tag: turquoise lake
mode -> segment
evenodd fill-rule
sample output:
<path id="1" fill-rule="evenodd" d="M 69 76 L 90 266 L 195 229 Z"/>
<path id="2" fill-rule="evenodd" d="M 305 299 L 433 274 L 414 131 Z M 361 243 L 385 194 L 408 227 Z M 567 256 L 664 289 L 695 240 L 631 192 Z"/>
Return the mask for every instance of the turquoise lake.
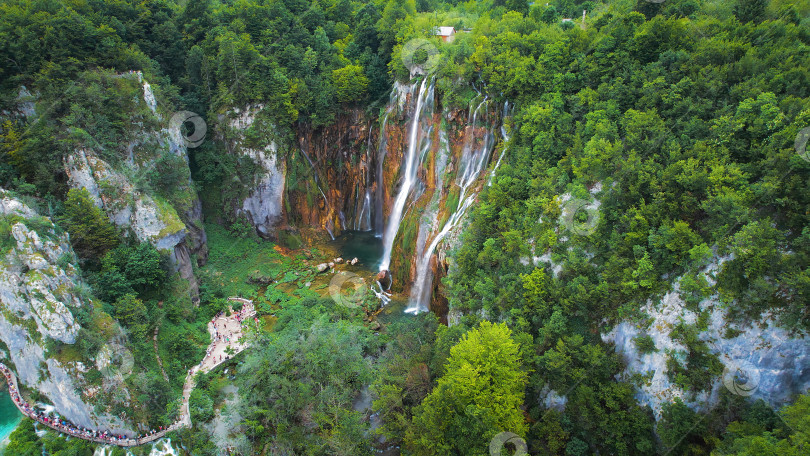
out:
<path id="1" fill-rule="evenodd" d="M 7 389 L 3 389 L 0 393 L 0 441 L 5 440 L 17 426 L 21 420 L 23 416 L 16 407 L 9 395 Z"/>

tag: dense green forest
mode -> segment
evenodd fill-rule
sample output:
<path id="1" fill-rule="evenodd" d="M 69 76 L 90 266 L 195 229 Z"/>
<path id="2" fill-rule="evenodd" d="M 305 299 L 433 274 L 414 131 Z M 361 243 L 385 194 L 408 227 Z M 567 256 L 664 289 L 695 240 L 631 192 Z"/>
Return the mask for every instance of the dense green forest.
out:
<path id="1" fill-rule="evenodd" d="M 124 328 L 130 349 L 143 373 L 128 380 L 136 397 L 120 411 L 159 427 L 175 420 L 185 371 L 205 353 L 207 321 L 227 307 L 226 296 L 256 296 L 261 315 L 274 317 L 256 336 L 253 349 L 200 378 L 190 400 L 193 427 L 172 434 L 187 455 L 220 455 L 211 434 L 229 432 L 233 454 L 370 455 L 379 438 L 408 455 L 487 455 L 492 438 L 504 431 L 518 434 L 533 455 L 798 455 L 810 452 L 810 397 L 801 395 L 781 409 L 720 389 L 716 407 L 699 410 L 678 399 L 665 404 L 659 417 L 635 396 L 639 379 L 624 379 L 625 361 L 601 335 L 623 320 L 641 324 L 651 318 L 640 308 L 674 290 L 697 319 L 679 324 L 673 333 L 689 350 L 667 361 L 669 379 L 690 395 L 708 394 L 724 367 L 700 335 L 711 323 L 703 300 L 716 299 L 734 323 L 746 324 L 773 314 L 775 323 L 795 335 L 810 331 L 810 162 L 796 147 L 810 120 L 810 1 L 767 0 L 553 0 L 548 3 L 519 0 L 236 0 L 0 0 L 0 115 L 22 100 L 35 100 L 37 120 L 3 114 L 0 129 L 0 185 L 49 216 L 69 234 L 94 307 L 77 316 L 83 331 L 75 348 L 53 343 L 50 351 L 86 357 L 98 350 L 113 318 Z M 286 258 L 229 215 L 213 214 L 218 202 L 246 190 L 227 179 L 245 165 L 215 140 L 190 151 L 190 176 L 168 158 L 139 184 L 178 208 L 189 204 L 184 183 L 191 179 L 204 201 L 210 256 L 208 265 L 194 270 L 200 282 L 199 307 L 158 249 L 121 234 L 84 191 L 69 187 L 62 160 L 70 150 L 94 146 L 110 164 L 127 160 L 127 143 L 149 120 L 130 105 L 140 86 L 116 75 L 137 70 L 154 86 L 160 113 L 188 110 L 202 114 L 210 123 L 231 108 L 261 104 L 278 141 L 292 140 L 298 128 L 329 127 L 344 110 L 359 107 L 375 115 L 383 108 L 395 81 L 410 82 L 403 55 L 412 39 L 431 39 L 440 61 L 425 77 L 436 78 L 437 98 L 443 107 L 466 109 L 478 90 L 515 107 L 505 124 L 510 140 L 497 146 L 507 154 L 492 183 L 481 191 L 441 286 L 459 320 L 447 327 L 431 314 L 391 318 L 379 334 L 364 324 L 360 310 L 347 309 L 306 288 L 262 290 L 243 279 L 261 262 L 273 262 L 283 284 L 304 283 L 313 272 L 301 264 L 319 254 L 313 247 Z M 49 435 L 39 438 L 28 420 L 11 435 L 6 454 L 92 455 L 92 445 Z M 599 203 L 596 215 L 573 221 L 592 230 L 559 230 L 563 196 Z M 357 392 L 366 389 L 380 425 L 374 430 L 353 405 Z M 451 43 L 432 38 L 437 24 L 460 31 Z M 0 219 L 0 247 L 7 248 L 14 220 Z M 566 397 L 562 410 L 542 402 L 550 389 Z M 641 353 L 659 351 L 648 335 L 635 340 Z M 525 260 L 547 254 L 558 271 Z M 160 330 L 160 347 L 150 336 Z"/>

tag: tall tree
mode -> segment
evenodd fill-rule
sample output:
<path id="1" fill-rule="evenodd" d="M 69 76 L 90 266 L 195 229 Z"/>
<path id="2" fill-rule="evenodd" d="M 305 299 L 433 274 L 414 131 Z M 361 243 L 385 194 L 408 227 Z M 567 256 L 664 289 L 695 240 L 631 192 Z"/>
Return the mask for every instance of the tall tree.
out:
<path id="1" fill-rule="evenodd" d="M 116 229 L 108 219 L 105 213 L 93 203 L 89 193 L 85 188 L 71 189 L 68 193 L 68 197 L 65 203 L 65 212 L 60 221 L 70 234 L 73 247 L 80 258 L 97 261 L 109 250 L 118 245 L 119 241 Z"/>
<path id="2" fill-rule="evenodd" d="M 482 455 L 489 454 L 489 442 L 498 433 L 504 431 L 525 435 L 527 428 L 520 406 L 523 402 L 527 374 L 521 370 L 522 362 L 519 353 L 519 345 L 512 338 L 512 332 L 506 325 L 485 321 L 464 335 L 458 344 L 451 349 L 444 376 L 439 379 L 437 386 L 418 408 L 413 420 L 413 426 L 406 437 L 406 442 L 415 455 L 442 455 L 449 454 Z"/>
<path id="3" fill-rule="evenodd" d="M 765 0 L 738 0 L 734 7 L 734 14 L 742 23 L 753 22 L 757 23 L 761 22 L 764 18 L 767 1 Z"/>

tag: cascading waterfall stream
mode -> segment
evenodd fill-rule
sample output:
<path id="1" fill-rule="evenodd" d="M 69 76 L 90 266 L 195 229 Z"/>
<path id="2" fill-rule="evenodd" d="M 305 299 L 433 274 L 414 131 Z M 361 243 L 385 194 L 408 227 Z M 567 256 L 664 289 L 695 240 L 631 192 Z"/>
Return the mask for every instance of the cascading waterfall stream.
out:
<path id="1" fill-rule="evenodd" d="M 387 145 L 387 133 L 386 128 L 388 119 L 390 112 L 390 107 L 385 113 L 381 125 L 377 161 L 376 185 L 375 192 L 375 224 L 374 228 L 378 235 L 382 236 L 384 228 L 384 195 L 383 168 Z M 389 102 L 389 106 L 393 106 L 393 102 Z M 394 94 L 392 91 L 392 98 Z"/>
<path id="2" fill-rule="evenodd" d="M 430 268 L 430 259 L 441 241 L 462 221 L 468 209 L 475 200 L 477 193 L 473 192 L 467 195 L 467 190 L 479 177 L 481 173 L 488 163 L 494 144 L 494 136 L 491 130 L 487 125 L 488 119 L 486 107 L 488 100 L 486 96 L 478 105 L 472 115 L 465 141 L 459 166 L 460 170 L 456 183 L 460 188 L 460 193 L 458 206 L 453 214 L 423 253 L 417 264 L 416 275 L 412 289 L 407 312 L 416 314 L 428 310 L 433 283 L 433 274 Z M 475 133 L 478 124 L 479 112 L 483 112 L 481 122 L 485 132 L 480 144 L 476 148 Z"/>
<path id="3" fill-rule="evenodd" d="M 488 99 L 486 96 L 483 101 L 476 107 L 469 125 L 470 131 L 466 138 L 459 166 L 461 171 L 458 178 L 458 184 L 461 189 L 459 199 L 460 205 L 464 198 L 465 194 L 469 186 L 477 179 L 478 175 L 488 160 L 491 149 L 490 148 L 492 136 L 489 130 L 486 130 L 483 140 L 483 146 L 476 149 L 474 143 L 474 135 L 480 110 L 488 104 Z M 488 119 L 486 110 L 484 110 L 483 118 L 482 122 L 485 126 Z"/>
<path id="4" fill-rule="evenodd" d="M 408 150 L 405 159 L 405 170 L 401 187 L 397 195 L 383 234 L 383 255 L 379 271 L 387 270 L 390 265 L 390 261 L 394 240 L 398 232 L 406 203 L 418 179 L 417 177 L 420 163 L 423 155 L 429 147 L 420 147 L 421 140 L 429 136 L 430 126 L 425 132 L 422 127 L 423 107 L 428 106 L 427 113 L 428 121 L 432 115 L 432 109 L 434 88 L 432 79 L 429 85 L 426 77 L 422 82 L 417 96 L 417 100 L 409 136 Z"/>
<path id="5" fill-rule="evenodd" d="M 436 236 L 424 253 L 417 265 L 416 276 L 411 292 L 411 296 L 409 302 L 406 312 L 416 314 L 420 312 L 427 311 L 431 293 L 433 276 L 432 272 L 429 267 L 431 257 L 438 245 L 444 238 L 463 218 L 467 209 L 471 206 L 475 199 L 476 195 L 472 194 L 465 199 L 459 202 L 459 206 L 440 232 Z"/>
<path id="6" fill-rule="evenodd" d="M 370 192 L 367 188 L 363 200 L 363 204 L 361 210 L 357 219 L 357 227 L 354 229 L 361 231 L 368 231 L 372 230 L 371 219 L 371 197 Z"/>
<path id="7" fill-rule="evenodd" d="M 355 204 L 353 229 L 356 231 L 370 231 L 374 229 L 371 223 L 371 181 L 370 162 L 372 143 L 371 125 L 369 125 L 369 130 L 364 163 L 365 163 L 364 172 L 364 184 L 365 191 L 361 196 L 358 188 L 355 193 Z"/>
<path id="8" fill-rule="evenodd" d="M 434 278 L 430 262 L 439 245 L 462 221 L 477 197 L 476 184 L 481 179 L 491 178 L 504 156 L 502 152 L 490 176 L 486 171 L 490 161 L 497 137 L 495 126 L 498 117 L 490 119 L 491 98 L 480 92 L 470 103 L 467 126 L 458 163 L 455 184 L 459 191 L 458 202 L 449 217 L 432 239 L 430 235 L 437 216 L 435 209 L 429 209 L 423 216 L 422 226 L 427 228 L 426 239 L 431 239 L 417 255 L 415 277 L 408 306 L 406 312 L 416 313 L 427 311 L 432 292 Z M 419 177 L 421 166 L 431 147 L 430 139 L 433 126 L 433 103 L 434 89 L 433 82 L 425 78 L 417 88 L 414 109 L 409 127 L 407 149 L 400 172 L 400 184 L 382 233 L 383 243 L 383 252 L 379 270 L 384 271 L 390 267 L 393 246 L 409 202 L 418 199 L 424 186 Z M 386 122 L 395 102 L 394 91 L 382 121 L 377 159 L 377 179 L 374 197 L 375 215 L 375 228 L 379 231 L 384 196 L 383 179 L 383 161 L 387 152 Z M 439 204 L 445 167 L 439 163 L 448 158 L 440 150 L 437 154 L 436 173 L 436 192 L 428 206 Z M 367 190 L 361 206 L 357 201 L 358 212 L 357 225 L 370 224 L 372 194 Z M 390 297 L 380 287 L 373 292 L 387 304 Z M 505 143 L 509 138 L 505 128 L 501 127 L 500 132 Z M 503 119 L 508 115 L 509 106 L 506 102 L 503 111 Z M 441 131 L 439 141 L 447 143 L 446 132 L 443 140 Z M 401 103 L 403 90 L 399 90 Z"/>
<path id="9" fill-rule="evenodd" d="M 504 125 L 502 125 L 500 129 L 502 140 L 504 147 L 492 171 L 488 180 L 487 186 L 491 186 L 496 173 L 508 149 L 508 145 L 510 137 Z M 502 123 L 509 115 L 509 103 L 507 100 L 504 104 Z"/>

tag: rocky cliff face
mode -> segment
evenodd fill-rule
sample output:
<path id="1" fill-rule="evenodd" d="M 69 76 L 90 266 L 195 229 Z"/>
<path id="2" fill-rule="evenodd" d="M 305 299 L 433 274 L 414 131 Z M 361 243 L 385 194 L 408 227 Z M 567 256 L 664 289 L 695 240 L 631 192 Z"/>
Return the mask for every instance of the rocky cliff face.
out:
<path id="1" fill-rule="evenodd" d="M 236 215 L 244 215 L 262 237 L 276 240 L 278 230 L 285 225 L 286 216 L 283 203 L 286 172 L 285 163 L 273 134 L 273 127 L 263 122 L 261 116 L 264 105 L 257 105 L 239 109 L 234 109 L 220 116 L 220 137 L 224 142 L 229 153 L 248 157 L 259 171 L 252 176 L 253 182 L 241 183 L 249 188 L 248 196 L 237 203 L 235 209 Z M 249 141 L 246 137 L 258 135 L 260 139 Z"/>
<path id="2" fill-rule="evenodd" d="M 277 239 L 279 230 L 302 228 L 312 228 L 335 237 L 345 230 L 375 230 L 377 184 L 377 137 L 380 130 L 374 130 L 375 121 L 360 110 L 350 110 L 339 114 L 334 124 L 315 130 L 304 124 L 299 125 L 294 139 L 279 139 L 274 134 L 275 127 L 264 121 L 262 105 L 233 109 L 220 116 L 220 136 L 230 154 L 249 158 L 258 172 L 251 176 L 247 172 L 235 177 L 248 188 L 247 196 L 231 204 L 230 210 L 237 215 L 243 214 L 263 238 Z"/>
<path id="3" fill-rule="evenodd" d="M 645 378 L 637 390 L 636 398 L 643 404 L 648 404 L 659 418 L 662 404 L 679 397 L 696 410 L 708 410 L 717 403 L 721 389 L 726 388 L 733 394 L 764 400 L 775 408 L 790 402 L 795 394 L 806 393 L 810 387 L 810 346 L 807 342 L 807 334 L 791 334 L 777 326 L 773 315 L 764 315 L 758 320 L 743 324 L 729 321 L 726 310 L 715 296 L 700 302 L 698 309 L 690 310 L 681 299 L 677 285 L 658 302 L 648 302 L 642 310 L 651 317 L 645 326 L 624 321 L 602 336 L 603 340 L 613 343 L 627 364 L 625 374 L 626 380 L 638 374 Z M 677 324 L 697 325 L 700 329 L 699 338 L 722 363 L 723 372 L 715 377 L 710 389 L 698 392 L 686 391 L 671 380 L 667 362 L 671 357 L 682 361 L 689 348 L 673 337 L 673 330 Z M 637 335 L 648 335 L 654 341 L 657 351 L 645 354 L 640 353 L 634 340 Z M 717 258 L 702 272 L 710 284 L 714 283 L 714 274 L 723 262 L 723 258 Z"/>
<path id="4" fill-rule="evenodd" d="M 440 236 L 454 242 L 461 228 L 463 217 L 453 218 L 470 195 L 475 195 L 486 183 L 499 127 L 505 115 L 502 106 L 481 96 L 472 100 L 468 109 L 449 109 L 435 101 L 431 84 L 430 111 L 416 113 L 421 84 L 396 84 L 386 105 L 377 116 L 356 108 L 341 112 L 333 125 L 316 130 L 305 124 L 299 125 L 291 144 L 274 136 L 273 127 L 263 120 L 262 105 L 232 109 L 220 116 L 220 136 L 230 153 L 250 158 L 260 172 L 248 184 L 248 196 L 232 205 L 231 211 L 244 214 L 262 237 L 275 238 L 280 229 L 313 228 L 334 237 L 346 230 L 372 231 L 382 234 L 405 177 L 404 163 L 415 118 L 422 133 L 416 137 L 418 154 L 416 176 L 417 183 L 408 196 L 394 243 L 390 266 L 396 291 L 407 292 L 419 274 L 441 278 L 447 271 L 446 253 L 448 242 L 441 242 L 431 250 L 429 245 Z M 434 292 L 433 308 L 442 316 L 447 313 L 447 302 Z M 440 280 L 428 280 L 423 288 L 439 292 Z M 420 272 L 415 258 L 422 256 L 428 269 Z"/>
<path id="5" fill-rule="evenodd" d="M 294 221 L 299 224 L 322 228 L 335 237 L 345 230 L 374 230 L 375 199 L 377 188 L 376 172 L 378 165 L 377 144 L 379 129 L 375 129 L 376 119 L 356 108 L 341 113 L 334 124 L 314 131 L 306 125 L 299 126 L 297 134 L 297 154 L 291 154 L 291 160 L 299 160 L 298 174 L 295 181 L 289 181 L 288 203 L 295 213 Z"/>
<path id="6" fill-rule="evenodd" d="M 157 111 L 157 103 L 150 86 L 138 71 L 121 76 L 137 79 L 143 88 L 143 100 L 152 118 L 146 119 L 133 118 L 133 125 L 162 124 L 163 128 L 139 130 L 126 145 L 127 159 L 114 164 L 103 159 L 99 151 L 89 148 L 76 150 L 65 157 L 64 166 L 71 187 L 87 189 L 97 206 L 103 209 L 117 226 L 131 233 L 141 242 L 149 242 L 158 249 L 167 252 L 183 278 L 189 280 L 192 298 L 198 294 L 190 257 L 194 254 L 199 265 L 205 263 L 207 256 L 206 236 L 201 221 L 201 205 L 190 179 L 186 146 L 178 126 L 170 126 L 167 118 Z M 150 175 L 162 172 L 161 166 L 174 167 L 180 182 L 173 183 L 172 202 L 144 183 Z"/>
<path id="7" fill-rule="evenodd" d="M 86 298 L 87 286 L 81 282 L 78 271 L 74 266 L 76 259 L 66 233 L 60 233 L 48 218 L 40 216 L 32 209 L 0 188 L 0 342 L 0 359 L 15 370 L 22 385 L 37 391 L 58 410 L 61 415 L 82 426 L 126 431 L 127 425 L 115 417 L 97 412 L 86 394 L 96 389 L 85 381 L 85 374 L 93 367 L 81 361 L 63 360 L 48 351 L 53 341 L 71 345 L 77 341 L 80 327 L 74 314 L 90 305 Z"/>

